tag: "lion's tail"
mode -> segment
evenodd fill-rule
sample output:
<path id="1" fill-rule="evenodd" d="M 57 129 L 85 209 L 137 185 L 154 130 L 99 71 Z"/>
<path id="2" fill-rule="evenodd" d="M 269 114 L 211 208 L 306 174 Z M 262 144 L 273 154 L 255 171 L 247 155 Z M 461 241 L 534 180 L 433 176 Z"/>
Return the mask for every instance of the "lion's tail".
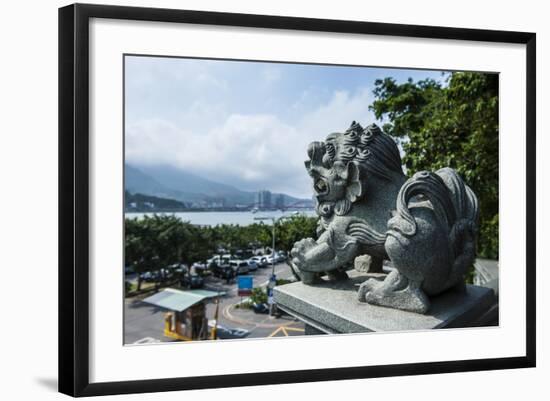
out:
<path id="1" fill-rule="evenodd" d="M 459 282 L 465 274 L 467 268 L 473 264 L 475 257 L 475 238 L 477 234 L 477 226 L 479 215 L 479 206 L 477 197 L 458 175 L 455 170 L 448 168 L 443 168 L 434 173 L 425 171 L 419 172 L 405 182 L 398 195 L 396 209 L 398 219 L 392 219 L 400 224 L 390 225 L 389 229 L 397 231 L 406 237 L 410 237 L 416 233 L 416 223 L 409 209 L 409 202 L 414 198 L 419 201 L 424 200 L 430 201 L 438 220 L 447 230 L 453 254 L 453 265 L 449 279 L 449 286 Z"/>

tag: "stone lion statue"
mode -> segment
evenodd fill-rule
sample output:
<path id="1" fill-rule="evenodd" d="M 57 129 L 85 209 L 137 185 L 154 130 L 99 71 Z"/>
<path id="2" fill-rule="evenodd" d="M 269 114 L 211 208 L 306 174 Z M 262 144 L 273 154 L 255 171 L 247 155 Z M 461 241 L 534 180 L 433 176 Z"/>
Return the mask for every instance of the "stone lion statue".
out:
<path id="1" fill-rule="evenodd" d="M 478 221 L 478 201 L 476 196 L 452 168 L 444 168 L 434 172 L 421 171 L 408 178 L 403 172 L 400 154 L 395 141 L 374 124 L 364 128 L 355 121 L 344 133 L 332 133 L 322 142 L 311 142 L 307 151 L 309 158 L 305 163 L 307 171 L 312 178 L 317 212 L 320 217 L 317 231 L 318 239 L 307 238 L 297 242 L 292 250 L 289 264 L 305 284 L 316 284 L 324 274 L 330 279 L 345 279 L 357 256 L 370 260 L 369 272 L 382 272 L 382 262 L 388 259 L 393 267 L 383 280 L 371 278 L 360 285 L 358 292 L 359 301 L 426 314 L 430 305 L 429 298 L 453 287 L 464 286 L 464 275 L 475 259 L 475 243 Z"/>

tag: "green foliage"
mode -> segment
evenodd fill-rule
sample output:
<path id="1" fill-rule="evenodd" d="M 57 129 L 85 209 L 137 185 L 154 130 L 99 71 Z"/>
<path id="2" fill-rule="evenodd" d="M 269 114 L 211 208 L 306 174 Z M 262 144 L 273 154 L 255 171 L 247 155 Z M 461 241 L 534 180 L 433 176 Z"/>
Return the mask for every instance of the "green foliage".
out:
<path id="1" fill-rule="evenodd" d="M 386 133 L 395 137 L 402 146 L 405 153 L 403 160 L 408 172 L 414 173 L 419 170 L 435 170 L 447 166 L 455 168 L 478 196 L 480 203 L 480 233 L 478 241 L 478 254 L 483 257 L 498 258 L 498 153 L 499 146 L 498 129 L 498 75 L 467 72 L 454 72 L 448 77 L 446 86 L 429 79 L 415 82 L 410 79 L 406 83 L 398 84 L 391 77 L 376 81 L 374 92 L 376 99 L 370 107 L 377 119 L 384 121 L 383 127 Z"/>
<path id="2" fill-rule="evenodd" d="M 316 238 L 317 218 L 304 216 L 292 216 L 291 218 L 280 221 L 282 222 L 277 223 L 275 236 L 276 238 L 276 249 L 290 252 L 296 242 L 307 237 Z"/>
<path id="3" fill-rule="evenodd" d="M 186 206 L 184 203 L 173 199 L 164 198 L 137 193 L 133 194 L 126 190 L 124 199 L 126 210 L 143 211 L 151 211 L 152 209 L 156 210 L 171 211 L 185 210 Z"/>
<path id="4" fill-rule="evenodd" d="M 125 260 L 126 266 L 132 266 L 138 275 L 138 292 L 141 288 L 140 273 L 157 270 L 175 263 L 192 262 L 206 259 L 212 252 L 205 238 L 207 233 L 203 232 L 200 228 L 192 225 L 188 222 L 184 222 L 172 215 L 155 215 L 151 216 L 145 216 L 141 219 L 125 219 Z"/>
<path id="5" fill-rule="evenodd" d="M 481 255 L 490 259 L 498 259 L 499 231 L 499 217 L 498 213 L 493 216 L 491 220 L 485 222 L 481 227 L 479 237 L 485 240 L 483 241 L 485 252 Z"/>
<path id="6" fill-rule="evenodd" d="M 237 250 L 250 248 L 254 249 L 262 246 L 266 246 L 271 240 L 271 228 L 263 224 L 254 224 L 246 226 L 232 225 L 226 225 L 224 224 L 213 227 L 206 227 L 202 229 L 210 232 L 210 238 L 216 245 L 216 247 L 221 246 L 233 253 Z"/>
<path id="7" fill-rule="evenodd" d="M 267 303 L 268 300 L 267 293 L 264 288 L 258 287 L 252 288 L 252 292 L 249 298 L 251 303 L 256 303 L 258 304 Z"/>
<path id="8" fill-rule="evenodd" d="M 132 288 L 132 283 L 128 281 L 125 281 L 125 294 L 127 295 L 131 292 Z"/>

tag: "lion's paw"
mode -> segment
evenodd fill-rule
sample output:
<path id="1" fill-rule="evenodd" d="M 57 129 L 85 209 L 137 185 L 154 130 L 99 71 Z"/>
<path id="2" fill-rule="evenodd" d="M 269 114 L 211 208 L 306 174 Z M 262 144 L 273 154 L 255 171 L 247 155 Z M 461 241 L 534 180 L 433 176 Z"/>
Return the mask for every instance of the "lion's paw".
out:
<path id="1" fill-rule="evenodd" d="M 305 238 L 295 243 L 290 253 L 292 257 L 292 262 L 297 268 L 301 270 L 305 266 L 307 262 L 306 258 L 306 254 L 309 250 L 317 245 L 315 240 L 311 238 Z"/>
<path id="2" fill-rule="evenodd" d="M 362 302 L 367 302 L 367 298 L 369 294 L 376 290 L 381 284 L 381 282 L 373 278 L 371 278 L 362 283 L 359 287 L 358 294 L 358 300 Z"/>
<path id="3" fill-rule="evenodd" d="M 295 243 L 291 253 L 294 257 L 294 254 L 298 255 L 299 254 L 304 254 L 310 249 L 316 246 L 317 244 L 315 240 L 311 238 L 305 238 Z"/>

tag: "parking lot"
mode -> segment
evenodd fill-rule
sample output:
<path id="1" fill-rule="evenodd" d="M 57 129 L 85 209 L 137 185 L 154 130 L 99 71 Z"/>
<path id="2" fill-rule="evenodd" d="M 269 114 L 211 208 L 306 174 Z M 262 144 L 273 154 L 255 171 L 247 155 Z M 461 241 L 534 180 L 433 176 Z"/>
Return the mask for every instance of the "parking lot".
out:
<path id="1" fill-rule="evenodd" d="M 287 315 L 275 318 L 265 314 L 257 314 L 249 309 L 242 309 L 234 307 L 243 299 L 238 295 L 236 280 L 228 284 L 226 280 L 210 276 L 205 277 L 204 289 L 219 292 L 226 293 L 220 299 L 218 319 L 218 338 L 258 338 L 303 335 L 304 324 Z M 126 298 L 124 305 L 124 344 L 160 342 L 175 341 L 163 335 L 164 321 L 164 311 L 159 308 L 146 304 L 135 298 Z M 273 267 L 268 266 L 249 273 L 253 278 L 254 287 L 267 285 Z M 292 273 L 286 263 L 275 264 L 275 273 L 278 279 L 288 279 L 292 277 Z M 212 301 L 207 304 L 206 311 L 207 318 L 212 321 L 215 315 L 216 303 Z"/>

